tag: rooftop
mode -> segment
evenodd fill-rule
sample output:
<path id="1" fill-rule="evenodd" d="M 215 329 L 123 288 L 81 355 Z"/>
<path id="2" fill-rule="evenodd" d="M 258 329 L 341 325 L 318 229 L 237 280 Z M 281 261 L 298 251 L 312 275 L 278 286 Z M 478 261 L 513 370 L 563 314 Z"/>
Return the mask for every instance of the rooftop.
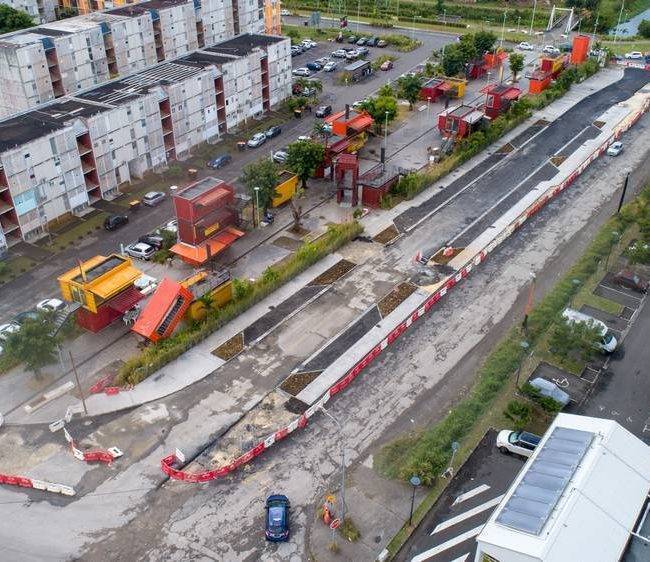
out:
<path id="1" fill-rule="evenodd" d="M 148 1 L 112 9 L 106 12 L 110 14 L 129 16 L 137 16 L 155 10 L 165 9 L 180 5 L 190 4 L 191 0 L 150 0 Z"/>
<path id="2" fill-rule="evenodd" d="M 344 67 L 345 72 L 352 72 L 356 70 L 370 66 L 370 61 L 364 60 L 358 60 Z"/>
<path id="3" fill-rule="evenodd" d="M 75 100 L 68 100 L 47 105 L 15 117 L 0 121 L 0 153 L 42 137 L 47 134 L 65 127 L 68 122 L 80 117 L 89 117 L 108 110 L 108 108 Z"/>
<path id="4" fill-rule="evenodd" d="M 202 68 L 211 65 L 218 65 L 236 60 L 236 57 L 202 51 L 197 51 L 185 56 L 184 56 L 176 60 L 180 63 L 202 67 Z"/>
<path id="5" fill-rule="evenodd" d="M 175 197 L 187 200 L 193 200 L 210 193 L 217 188 L 226 187 L 227 185 L 224 181 L 213 177 L 207 177 L 190 185 L 176 194 Z"/>
<path id="6" fill-rule="evenodd" d="M 204 50 L 210 52 L 239 56 L 245 56 L 256 48 L 264 48 L 270 45 L 277 43 L 286 39 L 285 37 L 267 35 L 249 34 L 251 33 L 237 36 L 224 41 Z"/>

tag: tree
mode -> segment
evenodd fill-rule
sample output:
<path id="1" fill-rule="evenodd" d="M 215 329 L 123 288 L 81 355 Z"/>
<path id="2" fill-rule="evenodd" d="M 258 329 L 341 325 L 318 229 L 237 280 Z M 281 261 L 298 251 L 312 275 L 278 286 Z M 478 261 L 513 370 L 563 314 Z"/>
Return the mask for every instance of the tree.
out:
<path id="1" fill-rule="evenodd" d="M 307 179 L 312 176 L 318 167 L 323 161 L 325 153 L 325 149 L 322 144 L 308 140 L 302 140 L 289 144 L 287 151 L 287 157 L 286 166 L 298 176 L 302 182 L 302 189 L 307 189 Z"/>
<path id="2" fill-rule="evenodd" d="M 522 54 L 512 52 L 509 57 L 509 66 L 513 76 L 513 82 L 516 82 L 518 73 L 522 71 L 524 67 L 525 58 Z"/>
<path id="3" fill-rule="evenodd" d="M 639 35 L 644 38 L 650 38 L 650 20 L 643 19 L 639 24 L 638 27 L 638 35 Z"/>
<path id="4" fill-rule="evenodd" d="M 442 61 L 442 65 L 445 76 L 456 76 L 462 72 L 466 61 L 462 52 L 458 44 L 452 44 L 447 47 Z"/>
<path id="5" fill-rule="evenodd" d="M 409 109 L 413 110 L 415 102 L 419 99 L 422 81 L 421 77 L 418 75 L 407 75 L 398 79 L 398 96 L 403 99 L 407 100 L 409 103 Z"/>
<path id="6" fill-rule="evenodd" d="M 322 121 L 316 120 L 314 123 L 312 130 L 312 136 L 319 138 L 322 138 L 325 142 L 325 146 L 327 149 L 328 141 L 329 137 L 330 139 L 331 133 L 331 127 L 327 125 Z"/>
<path id="7" fill-rule="evenodd" d="M 315 80 L 303 77 L 301 77 L 295 80 L 294 84 L 300 88 L 301 93 L 307 90 L 314 92 L 309 96 L 314 98 L 314 93 L 318 93 L 322 92 L 323 87 L 321 82 L 319 80 Z"/>
<path id="8" fill-rule="evenodd" d="M 377 92 L 377 96 L 380 97 L 384 96 L 393 97 L 395 96 L 395 93 L 390 83 L 387 83 L 382 86 L 381 86 Z"/>
<path id="9" fill-rule="evenodd" d="M 437 0 L 436 3 L 436 11 L 438 14 L 442 14 L 445 10 L 445 8 L 443 0 Z"/>
<path id="10" fill-rule="evenodd" d="M 244 167 L 241 179 L 242 183 L 246 186 L 252 199 L 260 209 L 266 209 L 275 195 L 275 189 L 278 183 L 279 179 L 277 168 L 273 161 L 269 157 L 256 162 L 252 162 Z M 256 187 L 260 189 L 256 193 Z"/>
<path id="11" fill-rule="evenodd" d="M 0 34 L 8 33 L 14 31 L 30 27 L 34 25 L 34 24 L 30 16 L 25 12 L 13 8 L 5 4 L 0 4 Z"/>
<path id="12" fill-rule="evenodd" d="M 477 52 L 478 56 L 482 56 L 486 52 L 492 51 L 497 38 L 495 34 L 489 31 L 477 31 L 473 36 L 473 42 Z"/>
<path id="13" fill-rule="evenodd" d="M 549 346 L 554 354 L 567 358 L 578 351 L 584 360 L 589 360 L 594 354 L 602 337 L 597 326 L 584 322 L 568 322 L 562 317 L 555 325 L 551 333 L 549 340 Z"/>
<path id="14" fill-rule="evenodd" d="M 462 36 L 458 46 L 463 57 L 463 64 L 476 59 L 482 57 L 483 51 L 478 50 L 475 43 L 473 34 L 467 34 Z"/>
<path id="15" fill-rule="evenodd" d="M 297 233 L 301 231 L 301 221 L 302 213 L 303 209 L 301 204 L 299 203 L 299 199 L 303 196 L 304 192 L 303 188 L 298 188 L 294 193 L 290 200 L 290 204 L 294 223 L 292 227 L 292 230 Z"/>
<path id="16" fill-rule="evenodd" d="M 23 322 L 19 331 L 9 335 L 6 341 L 6 351 L 9 356 L 22 363 L 39 378 L 41 369 L 45 366 L 54 362 L 56 358 L 58 341 L 54 335 L 53 315 L 45 314 L 38 318 L 28 319 Z"/>
<path id="17" fill-rule="evenodd" d="M 361 104 L 360 108 L 366 111 L 373 118 L 376 132 L 381 132 L 384 125 L 393 121 L 397 115 L 397 101 L 394 96 L 381 96 L 377 97 L 372 97 L 368 98 Z"/>

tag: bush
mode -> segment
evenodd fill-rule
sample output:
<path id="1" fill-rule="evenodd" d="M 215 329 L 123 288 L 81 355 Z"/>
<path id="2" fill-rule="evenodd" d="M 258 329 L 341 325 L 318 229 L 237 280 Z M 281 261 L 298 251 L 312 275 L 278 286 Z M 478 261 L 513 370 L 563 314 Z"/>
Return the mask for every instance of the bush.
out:
<path id="1" fill-rule="evenodd" d="M 552 398 L 542 395 L 539 390 L 528 383 L 526 383 L 521 389 L 523 393 L 532 399 L 532 400 L 540 405 L 544 411 L 553 414 L 558 413 L 562 409 L 562 405 Z"/>
<path id="2" fill-rule="evenodd" d="M 513 422 L 515 429 L 520 430 L 524 429 L 530 422 L 532 418 L 532 407 L 527 403 L 516 400 L 512 400 L 508 404 L 503 413 L 505 417 L 509 419 Z"/>
<path id="3" fill-rule="evenodd" d="M 650 20 L 643 19 L 639 24 L 638 27 L 638 35 L 642 37 L 647 39 L 650 38 Z"/>
<path id="4" fill-rule="evenodd" d="M 168 168 L 167 173 L 166 171 L 166 176 L 173 179 L 178 179 L 182 177 L 183 175 L 183 168 L 178 164 L 171 164 Z"/>

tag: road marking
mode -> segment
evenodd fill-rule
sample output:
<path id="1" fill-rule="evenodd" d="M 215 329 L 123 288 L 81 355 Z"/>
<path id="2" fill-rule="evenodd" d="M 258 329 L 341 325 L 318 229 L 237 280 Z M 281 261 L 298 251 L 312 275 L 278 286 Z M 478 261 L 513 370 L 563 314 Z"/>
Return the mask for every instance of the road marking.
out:
<path id="1" fill-rule="evenodd" d="M 422 562 L 431 558 L 465 541 L 478 535 L 482 529 L 484 525 L 481 525 L 455 537 L 446 542 L 436 546 L 415 556 L 411 560 L 411 562 Z"/>
<path id="2" fill-rule="evenodd" d="M 638 297 L 634 295 L 621 291 L 617 289 L 601 283 L 598 285 L 603 289 L 608 290 L 613 292 L 633 299 L 637 301 L 637 302 L 641 302 L 642 301 L 642 297 Z M 630 308 L 632 307 L 627 307 Z"/>
<path id="3" fill-rule="evenodd" d="M 470 553 L 467 553 L 451 561 L 452 562 L 465 562 L 468 558 L 470 555 Z"/>
<path id="4" fill-rule="evenodd" d="M 484 503 L 447 520 L 437 525 L 431 533 L 431 535 L 444 530 L 452 526 L 476 515 L 492 508 L 499 504 L 499 503 L 504 496 L 504 493 Z"/>
<path id="5" fill-rule="evenodd" d="M 452 504 L 452 506 L 456 505 L 465 501 L 481 493 L 490 489 L 490 485 L 482 484 L 481 485 L 458 496 Z"/>

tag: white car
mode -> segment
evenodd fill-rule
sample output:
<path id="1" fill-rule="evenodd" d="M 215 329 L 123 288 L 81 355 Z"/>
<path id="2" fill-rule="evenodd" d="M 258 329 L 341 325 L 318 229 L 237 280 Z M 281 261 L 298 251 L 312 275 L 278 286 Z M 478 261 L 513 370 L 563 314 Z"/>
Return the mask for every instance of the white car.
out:
<path id="1" fill-rule="evenodd" d="M 140 243 L 129 244 L 125 249 L 126 254 L 132 257 L 145 260 L 149 260 L 153 255 L 155 253 L 155 249 L 151 246 L 147 244 L 138 242 Z"/>
<path id="2" fill-rule="evenodd" d="M 252 138 L 248 140 L 247 145 L 250 148 L 256 148 L 260 146 L 266 142 L 267 138 L 265 134 L 266 133 L 256 133 Z"/>
<path id="3" fill-rule="evenodd" d="M 305 39 L 300 43 L 308 49 L 310 49 L 317 46 L 317 43 L 310 39 Z"/>
<path id="4" fill-rule="evenodd" d="M 158 191 L 153 191 L 145 194 L 142 199 L 142 203 L 147 206 L 154 206 L 158 204 L 163 201 L 165 197 L 165 193 Z"/>
<path id="5" fill-rule="evenodd" d="M 498 433 L 496 441 L 496 445 L 499 451 L 505 454 L 516 454 L 527 458 L 530 457 L 541 440 L 541 437 L 528 432 L 507 430 L 503 430 Z"/>
<path id="6" fill-rule="evenodd" d="M 543 47 L 542 52 L 546 54 L 552 55 L 556 55 L 560 54 L 560 50 L 554 46 L 552 45 L 547 45 Z"/>
<path id="7" fill-rule="evenodd" d="M 20 326 L 12 321 L 11 323 L 8 323 L 0 325 L 0 341 L 4 341 L 12 334 L 16 333 L 20 331 Z"/>
<path id="8" fill-rule="evenodd" d="M 178 220 L 174 219 L 168 222 L 164 225 L 158 230 L 158 233 L 163 230 L 169 232 L 173 234 L 177 234 L 178 232 Z"/>
<path id="9" fill-rule="evenodd" d="M 337 64 L 335 61 L 331 61 L 329 62 L 328 62 L 324 65 L 323 70 L 326 72 L 332 72 L 337 68 Z"/>
<path id="10" fill-rule="evenodd" d="M 359 59 L 359 53 L 355 50 L 351 50 L 346 53 L 346 57 L 344 57 L 348 60 L 356 60 L 358 57 Z"/>
<path id="11" fill-rule="evenodd" d="M 134 281 L 134 286 L 138 289 L 141 294 L 145 296 L 153 292 L 157 288 L 158 283 L 157 279 L 151 276 L 146 274 L 142 274 L 139 278 Z"/>
<path id="12" fill-rule="evenodd" d="M 301 67 L 297 68 L 292 71 L 292 75 L 296 76 L 307 77 L 311 76 L 311 73 L 309 69 L 305 67 Z"/>
<path id="13" fill-rule="evenodd" d="M 644 57 L 643 53 L 636 51 L 632 51 L 634 52 L 625 53 L 625 55 L 624 55 L 626 59 L 635 60 L 643 59 Z"/>
<path id="14" fill-rule="evenodd" d="M 40 311 L 47 312 L 57 312 L 62 310 L 66 307 L 65 303 L 61 300 L 56 298 L 50 298 L 41 301 L 36 305 L 36 309 Z"/>
<path id="15" fill-rule="evenodd" d="M 618 156 L 623 150 L 623 143 L 619 141 L 616 141 L 609 146 L 607 150 L 607 155 L 614 157 Z"/>
<path id="16" fill-rule="evenodd" d="M 335 58 L 345 58 L 347 53 L 348 52 L 344 49 L 337 49 L 331 53 L 331 56 Z"/>
<path id="17" fill-rule="evenodd" d="M 310 136 L 306 135 L 300 135 L 299 137 L 298 135 L 297 141 L 310 141 L 312 140 Z"/>
<path id="18" fill-rule="evenodd" d="M 282 9 L 280 13 L 281 16 L 289 16 L 291 15 L 291 11 L 287 9 Z"/>
<path id="19" fill-rule="evenodd" d="M 529 43 L 525 41 L 523 41 L 518 44 L 518 48 L 521 50 L 531 51 L 534 50 L 534 46 Z"/>
<path id="20" fill-rule="evenodd" d="M 279 150 L 274 153 L 273 154 L 272 158 L 276 163 L 280 163 L 281 164 L 285 163 L 288 157 L 288 153 L 283 150 Z"/>

